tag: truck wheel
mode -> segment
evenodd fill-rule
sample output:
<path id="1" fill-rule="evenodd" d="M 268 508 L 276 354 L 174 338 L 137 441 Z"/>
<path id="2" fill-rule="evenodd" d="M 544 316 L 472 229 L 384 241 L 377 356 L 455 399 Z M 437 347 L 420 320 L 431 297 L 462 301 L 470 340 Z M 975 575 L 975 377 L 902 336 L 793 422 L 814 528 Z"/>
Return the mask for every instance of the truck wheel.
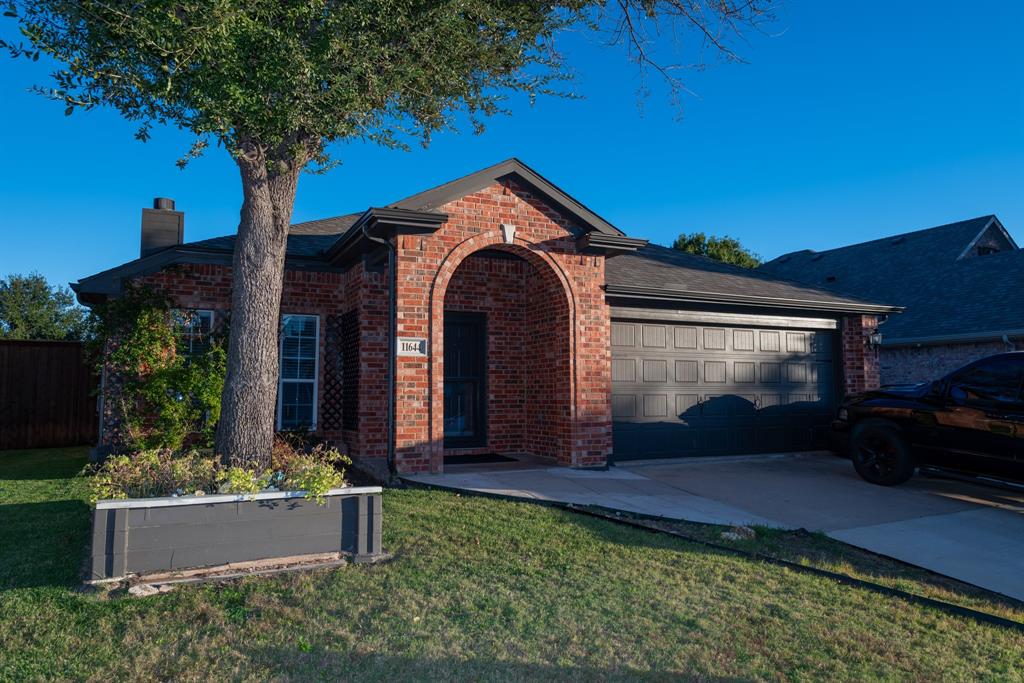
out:
<path id="1" fill-rule="evenodd" d="M 890 486 L 904 483 L 913 475 L 915 463 L 912 453 L 899 431 L 894 425 L 879 421 L 867 421 L 854 426 L 851 438 L 851 457 L 857 473 L 868 482 L 879 485 Z"/>

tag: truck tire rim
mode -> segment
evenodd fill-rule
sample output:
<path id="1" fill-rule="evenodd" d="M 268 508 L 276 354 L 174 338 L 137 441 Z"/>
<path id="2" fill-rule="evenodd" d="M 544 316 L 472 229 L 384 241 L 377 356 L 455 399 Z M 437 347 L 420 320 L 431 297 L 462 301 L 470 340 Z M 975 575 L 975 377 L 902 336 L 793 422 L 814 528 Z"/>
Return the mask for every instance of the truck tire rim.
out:
<path id="1" fill-rule="evenodd" d="M 858 453 L 861 464 L 879 476 L 884 476 L 893 472 L 898 458 L 898 450 L 890 437 L 882 434 L 868 434 L 858 446 Z"/>

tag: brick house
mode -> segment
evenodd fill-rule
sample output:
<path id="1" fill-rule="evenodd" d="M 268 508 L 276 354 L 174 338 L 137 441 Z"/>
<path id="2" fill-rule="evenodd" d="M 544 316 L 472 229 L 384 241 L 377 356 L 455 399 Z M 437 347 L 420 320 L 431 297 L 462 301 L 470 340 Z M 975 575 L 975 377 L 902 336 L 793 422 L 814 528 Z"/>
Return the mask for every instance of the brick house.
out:
<path id="1" fill-rule="evenodd" d="M 996 216 L 991 215 L 819 252 L 806 250 L 785 254 L 761 266 L 760 270 L 771 275 L 803 281 L 810 285 L 872 300 L 894 303 L 906 309 L 902 314 L 884 321 L 879 328 L 881 381 L 886 384 L 912 383 L 936 379 L 973 360 L 1009 350 L 1024 349 L 1024 254 Z"/>
<path id="2" fill-rule="evenodd" d="M 878 316 L 899 310 L 667 249 L 626 235 L 515 158 L 379 209 L 293 225 L 289 236 L 283 301 L 277 428 L 311 428 L 368 466 L 400 472 L 442 471 L 447 464 L 533 457 L 572 467 L 603 467 L 616 459 L 753 452 L 818 446 L 841 394 L 878 384 L 877 356 L 869 343 Z M 126 280 L 146 282 L 169 293 L 181 308 L 196 310 L 203 325 L 214 326 L 229 313 L 233 236 L 183 243 L 183 215 L 164 199 L 143 212 L 142 257 L 74 284 L 79 300 L 88 305 L 118 294 Z M 116 437 L 115 416 L 105 411 L 101 445 L 110 447 Z"/>

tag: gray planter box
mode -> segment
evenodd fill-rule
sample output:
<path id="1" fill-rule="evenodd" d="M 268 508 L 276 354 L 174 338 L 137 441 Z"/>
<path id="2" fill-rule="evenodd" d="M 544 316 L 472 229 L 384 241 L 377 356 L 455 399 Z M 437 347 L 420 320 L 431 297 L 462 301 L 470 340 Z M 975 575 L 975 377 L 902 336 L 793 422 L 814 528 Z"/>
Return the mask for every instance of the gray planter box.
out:
<path id="1" fill-rule="evenodd" d="M 92 544 L 88 581 L 115 580 L 130 575 L 208 567 L 240 562 L 328 553 L 348 553 L 358 561 L 370 561 L 381 555 L 382 488 L 378 487 L 349 487 L 331 490 L 326 496 L 326 505 L 318 505 L 297 491 L 259 493 L 252 496 L 229 494 L 143 499 L 107 500 L 98 502 L 94 512 Z"/>

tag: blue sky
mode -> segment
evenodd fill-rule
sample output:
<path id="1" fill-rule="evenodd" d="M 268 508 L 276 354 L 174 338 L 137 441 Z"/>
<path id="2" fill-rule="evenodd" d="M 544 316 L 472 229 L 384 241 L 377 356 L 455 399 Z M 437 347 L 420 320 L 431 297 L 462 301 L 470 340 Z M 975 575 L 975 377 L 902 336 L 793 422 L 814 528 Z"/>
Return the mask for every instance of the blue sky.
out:
<path id="1" fill-rule="evenodd" d="M 822 249 L 995 212 L 1019 241 L 1024 237 L 1024 53 L 1018 46 L 1024 3 L 977 0 L 970 2 L 843 2 L 790 0 L 768 31 L 737 47 L 748 64 L 719 64 L 685 77 L 691 90 L 680 120 L 655 82 L 649 98 L 637 100 L 638 74 L 621 53 L 583 35 L 567 35 L 561 45 L 578 75 L 572 88 L 584 99 L 514 103 L 514 117 L 492 119 L 485 134 L 441 134 L 429 148 L 407 153 L 358 144 L 336 146 L 343 165 L 325 176 L 303 176 L 296 205 L 295 221 L 346 213 L 384 204 L 511 156 L 517 156 L 629 234 L 668 244 L 678 233 L 698 230 L 735 236 L 766 258 L 800 248 Z M 3 206 L 0 275 L 37 270 L 54 282 L 70 282 L 138 256 L 140 210 L 156 195 L 173 197 L 185 212 L 187 241 L 234 232 L 241 198 L 236 169 L 223 151 L 213 150 L 182 172 L 173 166 L 191 138 L 173 129 L 159 129 L 148 144 L 133 140 L 134 128 L 109 110 L 64 117 L 61 106 L 25 92 L 30 84 L 47 82 L 45 64 L 5 61 L 0 69 L 5 162 L 0 168 L 0 200 Z M 0 37 L 12 35 L 13 23 L 0 23 Z"/>

